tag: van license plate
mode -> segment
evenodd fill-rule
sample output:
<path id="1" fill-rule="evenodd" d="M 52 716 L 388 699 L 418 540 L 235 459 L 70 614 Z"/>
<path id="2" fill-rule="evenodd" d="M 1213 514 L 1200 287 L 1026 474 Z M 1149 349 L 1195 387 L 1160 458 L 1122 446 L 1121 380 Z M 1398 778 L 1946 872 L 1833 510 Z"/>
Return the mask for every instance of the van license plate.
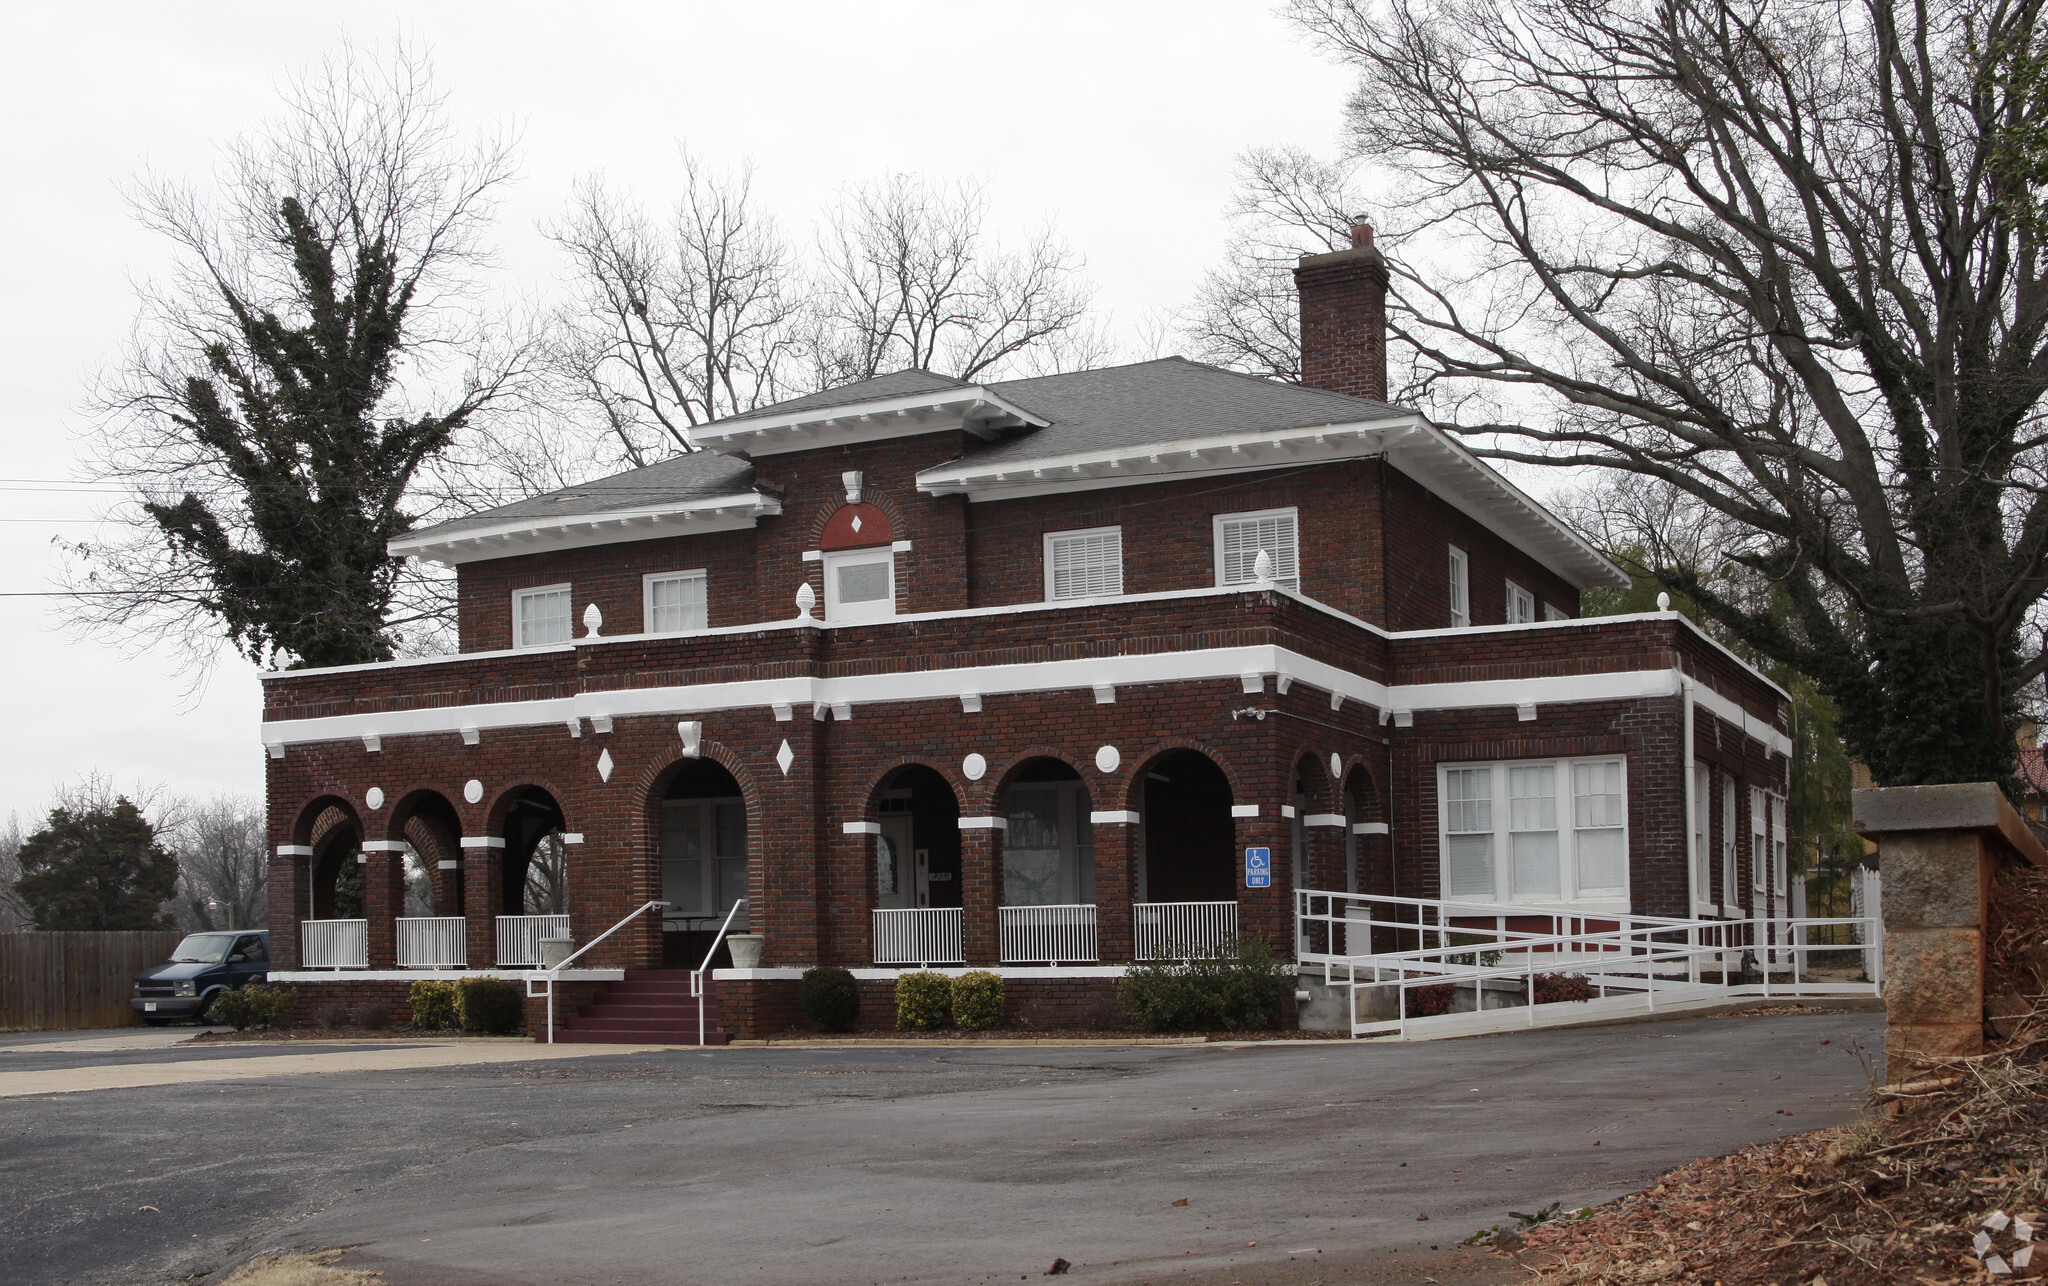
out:
<path id="1" fill-rule="evenodd" d="M 154 1002 L 145 1002 L 144 1007 L 145 1012 L 154 1012 L 157 1008 L 157 1004 Z"/>

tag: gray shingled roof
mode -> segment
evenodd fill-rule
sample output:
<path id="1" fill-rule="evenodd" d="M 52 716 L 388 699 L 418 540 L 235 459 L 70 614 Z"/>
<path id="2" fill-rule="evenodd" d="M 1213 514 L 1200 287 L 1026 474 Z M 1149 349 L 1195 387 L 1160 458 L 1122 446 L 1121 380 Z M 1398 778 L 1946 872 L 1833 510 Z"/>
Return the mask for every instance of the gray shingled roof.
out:
<path id="1" fill-rule="evenodd" d="M 516 502 L 406 534 L 409 541 L 425 535 L 445 535 L 476 527 L 493 526 L 524 517 L 540 518 L 601 513 L 747 493 L 753 489 L 754 469 L 751 462 L 706 451 L 674 457 L 654 464 Z"/>
<path id="2" fill-rule="evenodd" d="M 965 382 L 916 368 L 902 370 L 784 401 L 727 417 L 713 423 L 726 423 L 803 410 L 818 410 L 909 395 L 922 392 L 969 387 Z"/>
<path id="3" fill-rule="evenodd" d="M 996 383 L 988 386 L 1005 399 L 1052 422 L 1048 427 L 1007 434 L 1000 440 L 970 447 L 964 461 L 979 464 L 1055 457 L 1104 449 L 1213 437 L 1227 434 L 1392 418 L 1413 414 L 1409 409 L 1338 393 L 1249 376 L 1175 356 L 1124 366 Z"/>

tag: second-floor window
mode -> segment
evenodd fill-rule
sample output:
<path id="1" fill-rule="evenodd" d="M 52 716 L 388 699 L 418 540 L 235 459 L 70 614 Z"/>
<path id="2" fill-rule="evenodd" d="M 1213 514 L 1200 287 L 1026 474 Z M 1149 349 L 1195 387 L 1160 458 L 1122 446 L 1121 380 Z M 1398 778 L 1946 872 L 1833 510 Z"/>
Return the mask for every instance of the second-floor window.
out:
<path id="1" fill-rule="evenodd" d="M 1045 537 L 1045 563 L 1046 597 L 1048 601 L 1089 598 L 1123 594 L 1120 527 L 1106 527 L 1079 531 L 1048 533 Z"/>
<path id="2" fill-rule="evenodd" d="M 708 628 L 707 576 L 703 570 L 651 574 L 644 577 L 644 630 L 651 634 L 670 634 Z"/>
<path id="3" fill-rule="evenodd" d="M 885 619 L 895 615 L 895 588 L 893 576 L 893 552 L 888 546 L 824 554 L 826 620 L 835 623 L 855 623 Z"/>
<path id="4" fill-rule="evenodd" d="M 1467 628 L 1470 624 L 1469 583 L 1469 562 L 1464 550 L 1451 546 L 1448 551 L 1449 604 L 1451 628 Z"/>
<path id="5" fill-rule="evenodd" d="M 1252 584 L 1256 579 L 1257 556 L 1262 550 L 1271 556 L 1273 581 L 1291 588 L 1299 589 L 1296 510 L 1291 508 L 1248 513 L 1217 515 L 1214 521 L 1218 586 Z"/>
<path id="6" fill-rule="evenodd" d="M 1536 601 L 1532 593 L 1511 581 L 1506 583 L 1506 600 L 1505 604 L 1506 620 L 1508 624 L 1533 623 L 1536 618 Z"/>
<path id="7" fill-rule="evenodd" d="M 562 584 L 514 591 L 512 606 L 515 647 L 524 648 L 563 643 L 572 640 L 571 586 Z"/>

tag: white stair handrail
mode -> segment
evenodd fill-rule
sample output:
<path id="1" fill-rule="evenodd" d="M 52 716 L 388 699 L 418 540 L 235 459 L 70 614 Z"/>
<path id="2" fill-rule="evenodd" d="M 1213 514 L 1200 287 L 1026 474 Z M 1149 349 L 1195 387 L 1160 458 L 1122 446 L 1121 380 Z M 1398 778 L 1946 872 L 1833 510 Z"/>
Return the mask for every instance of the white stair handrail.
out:
<path id="1" fill-rule="evenodd" d="M 554 1001 L 554 986 L 560 971 L 566 968 L 576 959 L 649 910 L 666 907 L 669 903 L 659 900 L 652 900 L 635 909 L 593 940 L 551 968 L 537 970 L 527 976 L 527 997 L 538 995 L 533 989 L 535 981 L 543 981 L 546 985 L 548 1044 L 555 1044 Z"/>
<path id="2" fill-rule="evenodd" d="M 710 964 L 722 940 L 726 937 L 734 918 L 741 909 L 748 906 L 748 900 L 742 897 L 735 902 L 717 933 L 700 967 L 691 973 L 691 994 L 698 1002 L 699 1045 L 704 1046 L 706 1039 L 705 997 L 703 983 L 704 976 L 710 969 Z"/>

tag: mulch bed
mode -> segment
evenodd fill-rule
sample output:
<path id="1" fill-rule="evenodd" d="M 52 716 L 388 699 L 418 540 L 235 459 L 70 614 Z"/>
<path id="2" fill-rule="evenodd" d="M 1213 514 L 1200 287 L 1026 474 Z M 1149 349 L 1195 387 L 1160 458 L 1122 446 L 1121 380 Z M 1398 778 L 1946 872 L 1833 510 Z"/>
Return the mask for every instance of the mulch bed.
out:
<path id="1" fill-rule="evenodd" d="M 384 1041 L 414 1039 L 527 1039 L 524 1033 L 492 1037 L 460 1030 L 402 1030 L 353 1027 L 298 1027 L 282 1030 L 252 1029 L 239 1032 L 206 1030 L 195 1032 L 188 1043 L 280 1043 L 322 1041 Z"/>

